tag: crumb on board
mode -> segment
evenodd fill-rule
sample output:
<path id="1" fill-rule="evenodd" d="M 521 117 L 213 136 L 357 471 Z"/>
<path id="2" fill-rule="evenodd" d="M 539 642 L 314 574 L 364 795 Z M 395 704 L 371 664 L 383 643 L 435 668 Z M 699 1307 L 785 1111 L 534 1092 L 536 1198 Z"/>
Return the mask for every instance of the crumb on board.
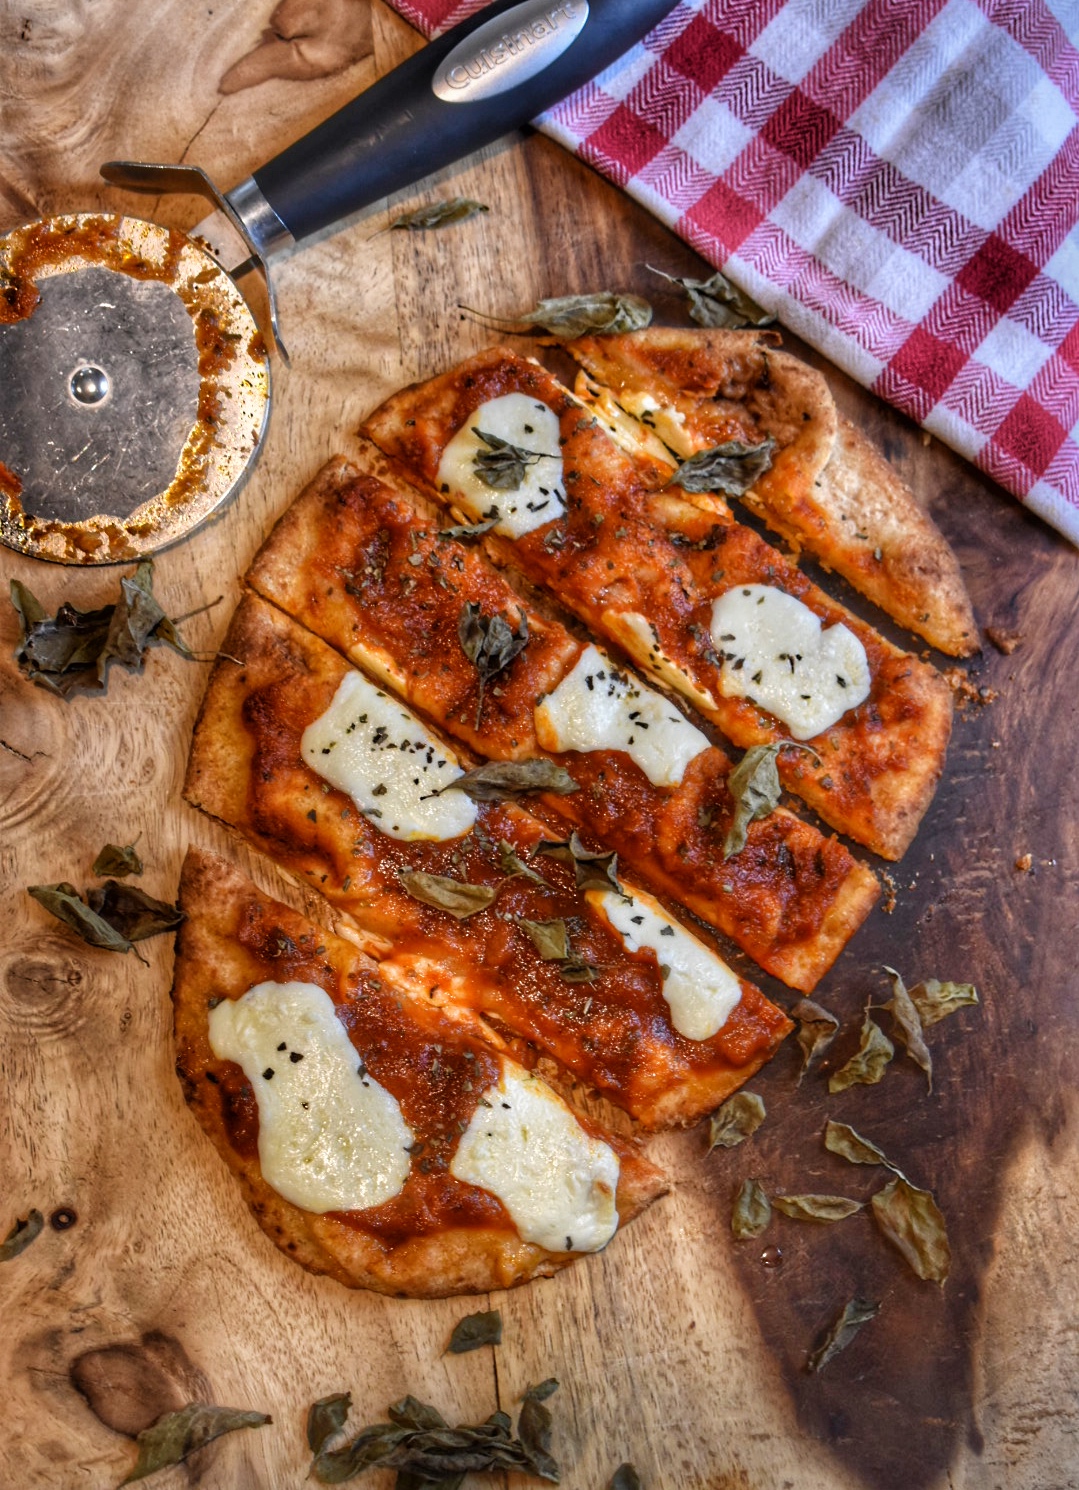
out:
<path id="1" fill-rule="evenodd" d="M 1014 867 L 1017 872 L 1028 873 L 1032 870 L 1033 862 L 1033 858 L 1031 852 L 1027 852 L 1015 858 Z"/>
<path id="2" fill-rule="evenodd" d="M 879 876 L 884 888 L 884 897 L 881 908 L 885 914 L 892 914 L 896 908 L 897 900 L 897 885 L 891 874 L 886 871 L 881 871 Z"/>
<path id="3" fill-rule="evenodd" d="M 1019 631 L 998 626 L 986 626 L 985 634 L 994 647 L 1004 655 L 1011 655 L 1022 644 L 1023 636 Z"/>
<path id="4" fill-rule="evenodd" d="M 998 691 L 985 685 L 976 684 L 958 666 L 945 670 L 943 675 L 955 695 L 957 711 L 963 712 L 971 703 L 983 706 L 995 702 L 998 696 Z"/>

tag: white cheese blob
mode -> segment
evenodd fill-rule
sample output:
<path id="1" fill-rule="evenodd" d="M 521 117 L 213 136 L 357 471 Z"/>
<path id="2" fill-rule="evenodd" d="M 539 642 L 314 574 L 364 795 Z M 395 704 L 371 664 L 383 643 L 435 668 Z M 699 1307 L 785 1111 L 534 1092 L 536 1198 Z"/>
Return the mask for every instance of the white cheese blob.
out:
<path id="1" fill-rule="evenodd" d="M 360 1210 L 386 1202 L 401 1192 L 410 1168 L 409 1146 L 415 1141 L 394 1097 L 368 1074 L 327 993 L 315 984 L 266 982 L 253 986 L 239 1000 L 224 1000 L 209 1012 L 209 1041 L 216 1057 L 238 1063 L 254 1089 L 259 1113 L 259 1164 L 264 1179 L 283 1198 L 308 1212 Z"/>
<path id="2" fill-rule="evenodd" d="M 436 478 L 439 485 L 450 490 L 476 518 L 498 516 L 494 531 L 515 539 L 562 516 L 566 510 L 559 419 L 547 405 L 524 393 L 510 393 L 482 403 L 445 447 Z M 526 463 L 520 485 L 508 491 L 488 485 L 477 472 L 475 457 L 492 450 L 476 431 L 497 437 L 524 452 Z"/>
<path id="3" fill-rule="evenodd" d="M 820 619 L 798 599 L 772 586 L 755 584 L 735 587 L 714 602 L 711 624 L 712 645 L 723 660 L 719 685 L 724 695 L 748 698 L 784 722 L 793 738 L 806 741 L 828 728 L 869 696 L 871 678 L 865 649 L 856 636 L 841 622 L 823 630 Z"/>
<path id="4" fill-rule="evenodd" d="M 361 813 L 387 835 L 400 840 L 447 840 L 467 833 L 476 821 L 476 805 L 460 790 L 436 794 L 463 774 L 454 755 L 432 737 L 412 713 L 355 671 L 348 672 L 342 680 L 328 709 L 303 732 L 300 749 L 305 762 L 330 784 L 349 795 Z"/>
<path id="5" fill-rule="evenodd" d="M 660 404 L 654 397 L 646 392 L 624 389 L 617 395 L 619 403 L 629 413 L 647 427 L 655 431 L 666 444 L 680 454 L 691 454 L 684 429 L 685 413 L 675 408 Z"/>
<path id="6" fill-rule="evenodd" d="M 499 1082 L 486 1091 L 458 1145 L 449 1170 L 457 1179 L 492 1192 L 504 1205 L 523 1239 L 553 1252 L 594 1252 L 604 1247 L 618 1227 L 616 1196 L 620 1161 L 608 1144 L 588 1136 L 564 1102 L 542 1080 L 505 1060 Z"/>
<path id="7" fill-rule="evenodd" d="M 593 646 L 586 646 L 573 670 L 534 709 L 537 738 L 545 749 L 556 751 L 620 750 L 626 752 L 656 786 L 679 785 L 690 761 L 710 746 L 706 737 L 660 694 L 615 668 L 610 659 Z"/>
<path id="8" fill-rule="evenodd" d="M 688 1039 L 704 1042 L 720 1030 L 743 997 L 738 977 L 717 955 L 666 914 L 661 905 L 650 896 L 638 890 L 621 894 L 612 891 L 588 890 L 585 897 L 617 931 L 630 951 L 651 950 L 656 954 L 663 976 L 662 991 L 671 1011 L 673 1028 Z"/>

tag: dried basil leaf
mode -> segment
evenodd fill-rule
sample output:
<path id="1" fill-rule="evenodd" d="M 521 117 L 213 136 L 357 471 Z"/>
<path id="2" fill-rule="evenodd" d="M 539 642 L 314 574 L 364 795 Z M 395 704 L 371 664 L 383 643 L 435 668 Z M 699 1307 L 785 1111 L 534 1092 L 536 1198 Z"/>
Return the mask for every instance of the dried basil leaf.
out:
<path id="1" fill-rule="evenodd" d="M 63 882 L 54 885 L 28 886 L 28 893 L 53 915 L 74 931 L 90 945 L 117 952 L 126 953 L 132 949 L 131 941 L 85 903 L 71 884 Z"/>
<path id="2" fill-rule="evenodd" d="M 971 984 L 942 981 L 930 977 L 909 989 L 909 995 L 918 1011 L 923 1028 L 930 1027 L 963 1007 L 976 1005 L 980 1002 L 975 986 Z"/>
<path id="3" fill-rule="evenodd" d="M 802 1053 L 803 1058 L 798 1080 L 800 1084 L 814 1058 L 825 1051 L 831 1044 L 839 1027 L 839 1021 L 835 1016 L 814 1001 L 804 997 L 796 1003 L 791 1011 L 798 1023 L 796 1041 Z"/>
<path id="4" fill-rule="evenodd" d="M 515 491 L 521 486 L 527 469 L 542 460 L 554 458 L 544 452 L 536 452 L 519 447 L 499 436 L 485 432 L 474 426 L 472 431 L 488 448 L 484 450 L 477 450 L 472 459 L 473 468 L 477 477 L 491 489 L 510 492 Z"/>
<path id="5" fill-rule="evenodd" d="M 532 882 L 549 888 L 549 882 L 528 863 L 521 858 L 512 844 L 505 840 L 500 840 L 498 845 L 499 863 L 503 873 L 508 877 L 523 877 Z"/>
<path id="6" fill-rule="evenodd" d="M 547 1389 L 553 1378 L 535 1388 L 530 1388 L 523 1394 L 522 1405 L 518 1415 L 517 1432 L 518 1438 L 529 1456 L 532 1468 L 538 1473 L 543 1468 L 546 1472 L 545 1477 L 556 1481 L 559 1477 L 557 1464 L 550 1455 L 552 1416 L 544 1401 L 558 1385 Z"/>
<path id="7" fill-rule="evenodd" d="M 950 1251 L 944 1219 L 931 1193 L 913 1186 L 901 1174 L 897 1176 L 870 1199 L 875 1221 L 885 1237 L 897 1249 L 920 1278 L 944 1284 L 950 1268 Z"/>
<path id="8" fill-rule="evenodd" d="M 481 1347 L 498 1345 L 502 1338 L 502 1317 L 500 1311 L 498 1309 L 470 1314 L 462 1318 L 453 1329 L 447 1349 L 449 1353 L 456 1354 L 466 1353 Z"/>
<path id="9" fill-rule="evenodd" d="M 535 792 L 549 792 L 559 795 L 568 795 L 579 790 L 578 785 L 566 770 L 547 759 L 537 758 L 517 761 L 491 762 L 464 773 L 440 791 L 460 790 L 477 802 L 499 801 Z"/>
<path id="10" fill-rule="evenodd" d="M 642 1490 L 642 1482 L 638 1473 L 633 1465 L 628 1462 L 624 1462 L 617 1468 L 608 1485 L 608 1490 Z"/>
<path id="11" fill-rule="evenodd" d="M 387 1456 L 412 1437 L 414 1429 L 396 1427 L 392 1424 L 376 1424 L 364 1430 L 346 1445 L 334 1450 L 323 1449 L 315 1458 L 311 1467 L 311 1474 L 323 1484 L 336 1484 L 346 1482 L 369 1468 L 384 1462 Z"/>
<path id="12" fill-rule="evenodd" d="M 735 440 L 698 452 L 681 463 L 670 480 L 669 485 L 678 486 L 691 493 L 719 492 L 741 498 L 771 466 L 776 448 L 775 438 L 768 436 L 756 446 Z"/>
<path id="13" fill-rule="evenodd" d="M 308 1445 L 314 1455 L 318 1455 L 330 1439 L 343 1428 L 352 1404 L 351 1394 L 346 1392 L 328 1396 L 318 1400 L 309 1409 L 306 1429 Z"/>
<path id="14" fill-rule="evenodd" d="M 458 919 L 465 919 L 489 907 L 497 897 L 500 886 L 475 885 L 451 877 L 432 874 L 422 871 L 401 870 L 398 877 L 406 891 L 422 903 L 447 912 Z"/>
<path id="15" fill-rule="evenodd" d="M 875 1022 L 871 1019 L 867 1008 L 863 1022 L 859 1049 L 844 1066 L 830 1076 L 828 1084 L 829 1092 L 835 1094 L 857 1084 L 876 1084 L 882 1079 L 888 1064 L 894 1056 L 894 1048 L 891 1042 Z"/>
<path id="16" fill-rule="evenodd" d="M 527 1393 L 517 1438 L 513 1438 L 509 1416 L 495 1411 L 483 1424 L 450 1428 L 437 1410 L 408 1396 L 388 1409 L 389 1423 L 371 1425 L 341 1449 L 321 1453 L 313 1463 L 312 1472 L 322 1483 L 341 1483 L 376 1465 L 397 1471 L 398 1487 L 457 1486 L 468 1472 L 511 1470 L 530 1472 L 557 1483 L 560 1470 L 545 1448 L 549 1423 L 540 1404 L 553 1387 L 543 1384 Z"/>
<path id="17" fill-rule="evenodd" d="M 559 973 L 567 982 L 590 982 L 595 980 L 597 969 L 583 959 L 572 945 L 566 921 L 559 919 L 542 922 L 522 917 L 514 917 L 515 922 L 529 937 L 541 958 L 546 961 L 557 961 L 561 964 Z"/>
<path id="18" fill-rule="evenodd" d="M 401 215 L 388 225 L 391 230 L 423 231 L 465 221 L 477 215 L 489 212 L 488 206 L 472 199 L 457 196 L 414 209 Z"/>
<path id="19" fill-rule="evenodd" d="M 41 1233 L 44 1223 L 44 1217 L 40 1210 L 32 1208 L 25 1219 L 17 1219 L 13 1226 L 0 1246 L 0 1262 L 10 1261 L 26 1249 Z"/>
<path id="20" fill-rule="evenodd" d="M 535 309 L 516 318 L 525 325 L 538 325 L 554 336 L 565 339 L 573 339 L 589 333 L 602 334 L 631 332 L 648 326 L 652 318 L 652 307 L 645 299 L 634 295 L 600 292 L 593 294 L 574 295 L 541 300 Z"/>
<path id="21" fill-rule="evenodd" d="M 728 859 L 741 851 L 746 842 L 748 827 L 753 822 L 768 817 L 778 805 L 781 793 L 777 762 L 779 754 L 783 749 L 804 749 L 815 755 L 811 748 L 795 742 L 783 741 L 752 746 L 728 776 L 727 786 L 734 802 L 734 814 L 724 842 L 724 859 Z"/>
<path id="22" fill-rule="evenodd" d="M 561 919 L 541 922 L 518 916 L 514 918 L 516 923 L 527 934 L 541 957 L 545 960 L 565 961 L 571 957 L 571 945 L 566 922 Z"/>
<path id="23" fill-rule="evenodd" d="M 844 1123 L 827 1120 L 824 1133 L 824 1142 L 827 1149 L 854 1164 L 869 1165 L 883 1165 L 898 1174 L 899 1170 L 885 1155 L 879 1147 L 863 1137 L 850 1126 Z"/>
<path id="24" fill-rule="evenodd" d="M 409 1394 L 389 1407 L 387 1413 L 393 1423 L 399 1426 L 418 1431 L 438 1431 L 448 1428 L 446 1421 L 436 1408 L 419 1400 Z"/>
<path id="25" fill-rule="evenodd" d="M 557 1378 L 549 1377 L 534 1386 L 530 1385 L 523 1395 L 523 1399 L 531 1398 L 538 1401 L 544 1401 L 550 1398 L 558 1389 L 560 1384 Z"/>
<path id="26" fill-rule="evenodd" d="M 681 287 L 685 292 L 690 305 L 689 314 L 697 324 L 714 329 L 736 329 L 748 326 L 762 327 L 774 324 L 776 316 L 768 312 L 718 271 L 705 281 L 674 276 L 648 265 L 651 272 Z"/>
<path id="27" fill-rule="evenodd" d="M 164 902 L 133 886 L 122 884 L 110 878 L 103 887 L 90 889 L 86 893 L 87 902 L 91 910 L 122 936 L 132 943 L 173 930 L 185 920 L 184 914 L 175 906 Z"/>
<path id="28" fill-rule="evenodd" d="M 849 1344 L 863 1325 L 875 1318 L 879 1311 L 880 1305 L 856 1297 L 845 1304 L 837 1319 L 833 1322 L 821 1343 L 808 1357 L 806 1365 L 807 1372 L 814 1373 L 822 1369 L 829 1361 Z"/>
<path id="29" fill-rule="evenodd" d="M 85 612 L 64 602 L 51 618 L 25 585 L 11 581 L 11 599 L 20 619 L 21 637 L 15 656 L 22 671 L 32 681 L 65 698 L 77 692 L 102 693 L 106 690 L 108 666 L 115 660 L 130 671 L 141 671 L 147 646 L 162 642 L 189 659 L 192 654 L 152 594 L 153 567 L 149 559 L 139 563 L 134 574 L 120 581 L 120 596 L 116 604 Z"/>
<path id="30" fill-rule="evenodd" d="M 892 998 L 880 1006 L 891 1014 L 895 1025 L 895 1030 L 909 1057 L 927 1074 L 928 1090 L 932 1092 L 932 1057 L 924 1038 L 921 1021 L 917 1008 L 911 999 L 901 975 L 893 968 L 885 967 L 884 971 L 891 977 L 893 988 Z"/>
<path id="31" fill-rule="evenodd" d="M 863 1208 L 864 1203 L 842 1196 L 822 1194 L 798 1194 L 794 1195 L 777 1195 L 772 1197 L 772 1207 L 792 1219 L 829 1224 L 845 1219 Z"/>
<path id="32" fill-rule="evenodd" d="M 467 543 L 476 541 L 495 527 L 501 519 L 496 515 L 473 524 L 454 525 L 437 531 L 436 537 Z"/>
<path id="33" fill-rule="evenodd" d="M 163 1468 L 181 1463 L 191 1454 L 224 1434 L 246 1427 L 260 1427 L 273 1421 L 263 1413 L 192 1403 L 175 1412 L 166 1414 L 137 1436 L 138 1457 L 135 1467 L 122 1483 L 126 1485 L 143 1478 Z"/>
<path id="34" fill-rule="evenodd" d="M 120 846 L 109 843 L 99 852 L 92 866 L 92 873 L 99 876 L 112 876 L 123 878 L 129 875 L 141 875 L 145 867 L 134 845 Z"/>
<path id="35" fill-rule="evenodd" d="M 507 667 L 526 647 L 529 637 L 527 618 L 524 612 L 520 612 L 518 629 L 515 634 L 501 615 L 486 617 L 478 603 L 469 602 L 463 607 L 458 619 L 458 637 L 463 651 L 478 672 L 479 686 L 475 728 L 480 728 L 485 686 L 489 680 Z"/>
<path id="36" fill-rule="evenodd" d="M 736 1195 L 732 1209 L 731 1230 L 736 1239 L 746 1239 L 759 1236 L 767 1229 L 772 1217 L 771 1203 L 759 1182 L 754 1177 L 743 1181 Z"/>
<path id="37" fill-rule="evenodd" d="M 621 894 L 621 887 L 617 877 L 617 851 L 602 851 L 592 852 L 586 849 L 575 830 L 568 841 L 543 840 L 537 845 L 536 852 L 559 860 L 572 866 L 575 870 L 576 886 L 579 890 L 591 889 L 614 890 Z"/>
<path id="38" fill-rule="evenodd" d="M 739 1091 L 726 1100 L 710 1118 L 708 1152 L 718 1146 L 727 1149 L 737 1146 L 755 1133 L 766 1117 L 765 1105 L 759 1094 Z"/>

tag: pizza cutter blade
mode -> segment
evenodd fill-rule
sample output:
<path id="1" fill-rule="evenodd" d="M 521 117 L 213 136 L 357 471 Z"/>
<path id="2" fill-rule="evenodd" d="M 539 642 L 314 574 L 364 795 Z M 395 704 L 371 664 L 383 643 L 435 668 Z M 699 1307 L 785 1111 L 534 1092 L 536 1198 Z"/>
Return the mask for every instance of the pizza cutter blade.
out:
<path id="1" fill-rule="evenodd" d="M 76 214 L 27 225 L 0 240 L 0 542 L 27 555 L 76 565 L 129 561 L 166 547 L 218 512 L 239 487 L 261 447 L 271 404 L 268 346 L 231 275 L 255 263 L 266 273 L 274 332 L 276 307 L 269 267 L 275 255 L 528 122 L 611 64 L 674 8 L 671 0 L 500 0 L 432 42 L 224 196 L 198 168 L 112 161 L 101 169 L 107 181 L 140 190 L 203 192 L 218 209 L 188 235 L 118 214 Z"/>

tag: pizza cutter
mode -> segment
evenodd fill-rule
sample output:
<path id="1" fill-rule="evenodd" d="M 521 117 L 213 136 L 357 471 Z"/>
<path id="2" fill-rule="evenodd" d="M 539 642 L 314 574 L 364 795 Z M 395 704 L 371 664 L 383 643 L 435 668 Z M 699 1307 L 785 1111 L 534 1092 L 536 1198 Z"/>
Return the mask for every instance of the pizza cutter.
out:
<path id="1" fill-rule="evenodd" d="M 256 266 L 266 275 L 274 334 L 278 322 L 270 268 L 274 257 L 357 211 L 474 151 L 539 114 L 611 64 L 673 8 L 671 0 L 501 0 L 435 40 L 226 194 L 198 167 L 110 161 L 100 171 L 108 182 L 129 188 L 201 194 L 214 202 L 216 211 L 187 234 L 122 214 L 78 213 L 29 224 L 0 237 L 0 541 L 27 555 L 72 564 L 116 563 L 155 553 L 220 510 L 249 472 L 263 439 L 270 408 L 270 361 L 266 342 L 233 277 Z"/>

